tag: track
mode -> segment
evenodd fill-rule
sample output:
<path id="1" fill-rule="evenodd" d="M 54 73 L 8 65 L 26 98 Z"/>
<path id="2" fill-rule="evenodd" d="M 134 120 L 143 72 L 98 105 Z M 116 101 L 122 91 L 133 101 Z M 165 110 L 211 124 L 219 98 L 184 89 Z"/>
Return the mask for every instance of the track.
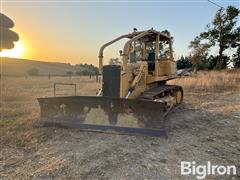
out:
<path id="1" fill-rule="evenodd" d="M 161 100 L 161 98 L 164 102 L 164 98 L 169 97 L 173 97 L 175 102 L 174 105 L 180 104 L 182 102 L 183 98 L 183 90 L 181 86 L 173 85 L 162 85 L 157 87 L 156 87 L 146 91 L 142 93 L 139 97 L 139 99 L 143 100 L 147 100 L 154 101 Z"/>
<path id="2" fill-rule="evenodd" d="M 156 87 L 146 91 L 142 93 L 139 97 L 140 100 L 155 101 L 163 103 L 166 103 L 167 109 L 163 116 L 163 119 L 167 118 L 166 117 L 172 109 L 181 103 L 182 103 L 183 99 L 183 90 L 181 86 L 173 85 L 162 85 L 157 87 Z"/>

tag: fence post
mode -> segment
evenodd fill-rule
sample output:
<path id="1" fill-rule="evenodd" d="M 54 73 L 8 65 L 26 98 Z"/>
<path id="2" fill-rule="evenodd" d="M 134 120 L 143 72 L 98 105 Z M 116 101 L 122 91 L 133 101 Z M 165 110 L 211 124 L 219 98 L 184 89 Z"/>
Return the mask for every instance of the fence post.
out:
<path id="1" fill-rule="evenodd" d="M 98 73 L 96 76 L 96 82 L 98 82 Z"/>
<path id="2" fill-rule="evenodd" d="M 56 95 L 56 83 L 54 83 L 54 98 Z"/>
<path id="3" fill-rule="evenodd" d="M 75 95 L 76 97 L 77 86 L 75 83 Z"/>

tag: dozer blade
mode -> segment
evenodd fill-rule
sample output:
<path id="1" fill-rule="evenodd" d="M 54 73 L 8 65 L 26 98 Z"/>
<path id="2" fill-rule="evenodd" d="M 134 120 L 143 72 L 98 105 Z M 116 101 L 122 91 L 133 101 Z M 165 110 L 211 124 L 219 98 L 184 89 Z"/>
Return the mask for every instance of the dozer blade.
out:
<path id="1" fill-rule="evenodd" d="M 94 131 L 114 133 L 123 134 L 135 135 L 140 134 L 152 136 L 166 136 L 166 131 L 164 125 L 164 120 L 163 116 L 167 111 L 167 107 L 164 103 L 160 102 L 156 102 L 141 100 L 122 99 L 116 98 L 103 97 L 83 96 L 73 96 L 69 97 L 60 97 L 38 98 L 41 110 L 40 118 L 44 123 L 45 126 L 63 126 L 80 128 L 80 129 L 88 131 Z"/>

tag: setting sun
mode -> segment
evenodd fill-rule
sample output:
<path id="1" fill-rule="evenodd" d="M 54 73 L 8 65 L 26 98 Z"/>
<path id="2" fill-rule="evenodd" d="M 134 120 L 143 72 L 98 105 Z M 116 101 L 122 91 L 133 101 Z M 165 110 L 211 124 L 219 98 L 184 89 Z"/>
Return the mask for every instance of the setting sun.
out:
<path id="1" fill-rule="evenodd" d="M 21 58 L 23 55 L 25 50 L 23 42 L 21 40 L 19 41 L 14 43 L 15 45 L 16 46 L 12 49 L 7 49 L 1 51 L 3 52 L 0 52 L 0 57 L 4 57 L 17 58 Z"/>

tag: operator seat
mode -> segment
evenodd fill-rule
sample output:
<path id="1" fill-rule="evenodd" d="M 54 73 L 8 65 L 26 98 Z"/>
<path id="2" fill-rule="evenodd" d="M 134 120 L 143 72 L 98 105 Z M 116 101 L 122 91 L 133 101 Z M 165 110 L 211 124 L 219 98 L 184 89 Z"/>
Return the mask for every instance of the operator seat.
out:
<path id="1" fill-rule="evenodd" d="M 155 52 L 152 52 L 148 53 L 147 61 L 148 65 L 148 71 L 151 71 L 149 72 L 154 71 L 155 71 Z"/>

